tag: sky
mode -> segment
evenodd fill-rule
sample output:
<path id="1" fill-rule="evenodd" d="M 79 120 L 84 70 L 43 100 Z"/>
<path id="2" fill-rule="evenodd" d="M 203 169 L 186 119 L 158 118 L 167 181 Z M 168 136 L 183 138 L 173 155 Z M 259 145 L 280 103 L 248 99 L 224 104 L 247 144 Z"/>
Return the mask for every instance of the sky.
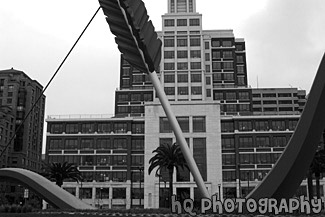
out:
<path id="1" fill-rule="evenodd" d="M 203 14 L 203 30 L 228 29 L 233 29 L 236 38 L 245 38 L 249 84 L 253 87 L 295 87 L 309 91 L 321 59 L 325 50 L 325 0 L 197 0 L 197 12 Z M 31 77 L 45 86 L 99 5 L 97 0 L 0 0 L 0 70 L 12 68 L 23 71 Z M 111 32 L 102 11 L 100 11 L 71 54 L 46 92 L 46 115 L 89 114 L 113 114 L 115 90 L 119 87 L 119 73 L 120 55 Z M 161 15 L 167 13 L 167 0 L 144 0 L 148 13 L 157 31 L 161 30 Z"/>

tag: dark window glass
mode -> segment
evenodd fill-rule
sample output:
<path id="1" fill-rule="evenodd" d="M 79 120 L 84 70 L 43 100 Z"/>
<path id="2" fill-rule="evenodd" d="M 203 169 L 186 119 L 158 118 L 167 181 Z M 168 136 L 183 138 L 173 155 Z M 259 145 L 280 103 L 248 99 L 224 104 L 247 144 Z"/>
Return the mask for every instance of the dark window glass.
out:
<path id="1" fill-rule="evenodd" d="M 164 42 L 164 47 L 174 47 L 175 45 L 175 43 L 174 38 L 169 38 L 165 37 Z"/>
<path id="2" fill-rule="evenodd" d="M 189 117 L 177 117 L 177 120 L 182 130 L 182 132 L 189 132 Z"/>
<path id="3" fill-rule="evenodd" d="M 164 58 L 167 59 L 174 59 L 175 57 L 175 52 L 173 51 L 164 51 Z"/>
<path id="4" fill-rule="evenodd" d="M 254 148 L 253 140 L 252 137 L 239 137 L 239 148 Z"/>
<path id="5" fill-rule="evenodd" d="M 177 58 L 180 58 L 178 59 L 183 58 L 188 58 L 188 52 L 186 51 L 177 51 Z"/>
<path id="6" fill-rule="evenodd" d="M 187 26 L 187 19 L 177 19 L 177 26 Z"/>
<path id="7" fill-rule="evenodd" d="M 66 139 L 65 142 L 65 149 L 74 150 L 78 149 L 78 140 L 76 139 Z"/>
<path id="8" fill-rule="evenodd" d="M 193 117 L 193 132 L 206 132 L 206 118 L 204 117 Z"/>
<path id="9" fill-rule="evenodd" d="M 111 149 L 110 139 L 97 139 L 97 149 Z"/>
<path id="10" fill-rule="evenodd" d="M 175 22 L 174 19 L 167 19 L 163 21 L 165 22 L 164 23 L 166 27 L 175 26 Z"/>
<path id="11" fill-rule="evenodd" d="M 191 50 L 190 53 L 190 57 L 193 58 L 201 58 L 201 50 Z"/>
<path id="12" fill-rule="evenodd" d="M 144 124 L 142 123 L 133 123 L 132 126 L 132 133 L 135 134 L 143 134 L 144 132 Z"/>
<path id="13" fill-rule="evenodd" d="M 191 94 L 194 95 L 202 95 L 202 87 L 191 87 Z"/>
<path id="14" fill-rule="evenodd" d="M 205 182 L 207 179 L 207 167 L 206 148 L 206 139 L 204 138 L 193 138 L 193 153 L 194 159 L 197 165 L 203 179 Z"/>
<path id="15" fill-rule="evenodd" d="M 190 22 L 190 26 L 199 26 L 200 24 L 200 20 L 198 19 L 191 19 L 189 20 Z"/>
<path id="16" fill-rule="evenodd" d="M 113 199 L 126 199 L 126 188 L 113 188 Z"/>
<path id="17" fill-rule="evenodd" d="M 178 87 L 178 95 L 188 95 L 188 87 Z"/>
<path id="18" fill-rule="evenodd" d="M 93 123 L 84 123 L 81 125 L 82 129 L 82 133 L 93 133 L 94 131 L 94 127 L 95 127 Z"/>
<path id="19" fill-rule="evenodd" d="M 252 122 L 250 121 L 239 121 L 238 124 L 238 130 L 241 131 L 252 131 Z"/>
<path id="20" fill-rule="evenodd" d="M 223 137 L 222 140 L 222 149 L 234 149 L 235 147 L 235 143 L 234 138 L 230 137 Z"/>
<path id="21" fill-rule="evenodd" d="M 167 118 L 168 117 L 160 117 L 160 133 L 171 133 L 172 131 L 172 129 Z"/>
<path id="22" fill-rule="evenodd" d="M 177 69 L 180 70 L 187 70 L 188 68 L 188 63 L 186 62 L 181 62 L 177 63 Z"/>
<path id="23" fill-rule="evenodd" d="M 119 138 L 115 138 L 113 142 L 113 148 L 116 149 L 126 149 L 127 147 L 127 140 L 125 139 Z"/>
<path id="24" fill-rule="evenodd" d="M 191 82 L 201 82 L 201 74 L 191 74 Z"/>
<path id="25" fill-rule="evenodd" d="M 187 83 L 188 81 L 188 74 L 179 74 L 178 73 L 177 78 L 178 83 Z"/>

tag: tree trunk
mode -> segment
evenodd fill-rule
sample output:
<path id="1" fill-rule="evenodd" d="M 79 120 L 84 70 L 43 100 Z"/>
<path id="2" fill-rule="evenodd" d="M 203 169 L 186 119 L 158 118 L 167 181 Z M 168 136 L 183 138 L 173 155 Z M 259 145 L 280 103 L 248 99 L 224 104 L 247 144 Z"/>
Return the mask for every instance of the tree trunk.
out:
<path id="1" fill-rule="evenodd" d="M 308 196 L 309 200 L 313 199 L 313 176 L 312 176 L 313 174 L 310 168 L 308 171 L 307 183 L 308 189 Z"/>
<path id="2" fill-rule="evenodd" d="M 316 191 L 317 199 L 321 198 L 320 197 L 320 173 L 315 173 L 316 185 Z"/>
<path id="3" fill-rule="evenodd" d="M 168 199 L 169 203 L 168 202 L 170 208 L 171 206 L 171 197 L 173 194 L 173 176 L 174 168 L 172 166 L 172 168 L 167 170 L 169 170 L 169 195 Z"/>

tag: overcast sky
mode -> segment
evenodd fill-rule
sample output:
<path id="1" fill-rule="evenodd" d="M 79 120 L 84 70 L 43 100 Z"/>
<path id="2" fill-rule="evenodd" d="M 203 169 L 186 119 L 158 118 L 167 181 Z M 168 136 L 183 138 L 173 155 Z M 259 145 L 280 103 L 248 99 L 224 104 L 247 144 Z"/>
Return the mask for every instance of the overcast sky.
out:
<path id="1" fill-rule="evenodd" d="M 318 66 L 325 49 L 325 0 L 197 0 L 197 12 L 203 13 L 203 29 L 233 29 L 236 37 L 245 39 L 246 47 L 249 83 L 252 87 L 256 87 L 258 78 L 259 87 L 297 87 L 309 91 Z M 0 0 L 0 70 L 14 68 L 22 71 L 45 86 L 48 81 L 83 29 L 100 4 L 95 0 Z M 119 85 L 119 52 L 101 10 L 49 88 L 46 92 L 46 115 L 75 114 L 114 114 L 114 91 Z M 157 30 L 161 30 L 161 15 L 167 12 L 167 0 L 144 0 L 149 14 Z"/>

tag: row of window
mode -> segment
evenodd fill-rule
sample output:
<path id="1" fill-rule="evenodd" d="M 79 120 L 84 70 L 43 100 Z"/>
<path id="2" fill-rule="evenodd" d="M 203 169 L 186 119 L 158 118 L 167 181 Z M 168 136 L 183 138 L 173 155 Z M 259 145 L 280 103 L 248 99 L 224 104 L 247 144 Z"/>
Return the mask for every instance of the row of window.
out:
<path id="1" fill-rule="evenodd" d="M 196 70 L 201 69 L 202 65 L 201 67 L 201 62 L 190 62 L 190 64 L 187 62 L 178 62 L 177 65 L 177 70 L 188 70 L 190 65 L 190 69 L 192 70 Z M 167 62 L 169 63 L 164 63 L 164 70 L 175 70 L 175 63 L 173 62 Z"/>
<path id="2" fill-rule="evenodd" d="M 234 132 L 234 130 L 243 131 L 252 131 L 253 129 L 257 131 L 266 131 L 270 130 L 279 131 L 294 130 L 297 124 L 298 120 L 247 120 L 243 121 L 239 121 L 235 123 L 233 122 L 227 122 L 225 121 L 221 123 L 221 128 L 222 132 Z"/>
<path id="3" fill-rule="evenodd" d="M 204 116 L 193 116 L 192 119 L 192 126 L 193 128 L 191 132 L 206 132 L 206 121 Z M 173 132 L 169 122 L 167 118 L 165 117 L 160 117 L 159 122 L 160 120 L 160 133 L 171 133 Z M 189 125 L 190 118 L 188 117 L 177 117 L 177 120 L 182 130 L 182 132 L 186 133 L 190 132 Z"/>
<path id="4" fill-rule="evenodd" d="M 62 162 L 59 160 L 63 160 L 64 159 L 68 161 L 66 162 L 72 163 L 78 166 L 126 166 L 127 164 L 127 156 L 125 155 L 72 155 L 62 156 L 54 155 L 50 155 L 49 157 L 49 161 L 52 162 Z M 131 161 L 132 165 L 143 165 L 143 155 L 140 155 L 136 156 L 131 156 Z"/>
<path id="5" fill-rule="evenodd" d="M 64 139 L 66 140 L 50 138 L 48 145 L 49 146 L 49 150 L 67 150 L 92 149 L 90 150 L 99 149 L 97 150 L 104 149 L 127 149 L 128 143 L 127 139 L 125 138 L 111 138 L 86 139 L 88 138 L 82 139 Z M 132 138 L 131 143 L 131 150 L 144 150 L 144 139 L 142 138 Z"/>
<path id="6" fill-rule="evenodd" d="M 239 164 L 273 164 L 277 161 L 281 154 L 279 153 L 250 153 L 248 154 L 244 153 L 239 155 Z M 236 158 L 235 154 L 223 154 L 222 157 L 222 165 L 236 165 Z"/>
<path id="7" fill-rule="evenodd" d="M 238 139 L 239 148 L 252 148 L 273 147 L 285 147 L 287 143 L 287 137 L 285 136 L 258 136 L 254 137 L 252 136 L 240 136 Z M 222 137 L 222 149 L 235 149 L 235 138 L 231 137 Z"/>
<path id="8" fill-rule="evenodd" d="M 153 93 L 130 93 L 132 94 L 126 93 L 118 93 L 117 96 L 117 101 L 120 102 L 129 102 L 129 101 L 134 102 L 138 102 L 145 101 L 143 102 L 149 101 L 153 101 Z"/>
<path id="9" fill-rule="evenodd" d="M 183 36 L 178 36 L 175 42 L 175 38 L 170 36 L 166 36 L 165 38 L 164 36 L 164 47 L 175 47 L 175 45 L 178 47 L 188 47 L 188 45 L 192 47 L 197 47 L 201 46 L 201 38 L 198 36 L 190 36 L 189 43 L 188 42 L 188 38 Z"/>
<path id="10" fill-rule="evenodd" d="M 223 171 L 223 181 L 236 181 L 236 179 L 238 179 L 242 181 L 248 181 L 246 180 L 253 181 L 258 180 L 260 181 L 266 176 L 269 171 L 270 170 L 246 170 L 244 171 L 240 171 L 240 173 L 239 173 L 237 178 L 236 173 L 236 171 Z"/>
<path id="11" fill-rule="evenodd" d="M 202 87 L 200 86 L 193 86 L 195 87 L 191 87 L 191 95 L 202 95 Z M 178 87 L 177 89 L 178 93 L 176 94 L 181 95 L 189 95 L 189 87 Z M 168 95 L 175 95 L 175 87 L 165 87 L 164 90 L 167 96 Z"/>
<path id="12" fill-rule="evenodd" d="M 188 52 L 187 50 L 177 51 L 177 58 L 180 59 L 184 59 L 188 58 Z M 190 58 L 201 58 L 201 50 L 191 50 L 190 53 Z M 164 58 L 167 59 L 174 59 L 175 57 L 175 51 L 164 51 Z"/>
<path id="13" fill-rule="evenodd" d="M 128 123 L 118 123 L 113 123 L 61 123 L 51 123 L 50 126 L 50 133 L 57 134 L 65 133 L 68 134 L 74 134 L 83 133 L 87 134 L 92 133 L 112 133 L 110 132 L 119 133 L 127 133 L 128 131 Z M 132 123 L 129 130 L 133 132 L 132 133 L 136 134 L 140 133 L 140 134 L 144 133 L 144 123 Z"/>
<path id="14" fill-rule="evenodd" d="M 196 18 L 192 18 L 194 19 L 176 19 L 176 25 L 179 26 L 188 26 L 189 23 L 189 26 L 200 26 L 200 19 Z M 165 19 L 164 22 L 164 26 L 167 27 L 174 27 L 175 25 L 175 19 Z"/>
<path id="15" fill-rule="evenodd" d="M 93 197 L 93 190 L 92 188 L 82 187 L 84 188 L 79 188 L 79 199 L 92 199 Z M 96 198 L 94 199 L 109 199 L 109 188 L 96 188 L 94 197 Z M 112 188 L 112 199 L 126 199 L 126 188 Z M 143 193 L 144 189 L 136 188 L 132 188 L 131 191 L 132 199 L 141 198 L 143 198 Z M 76 188 L 66 187 L 64 189 L 73 195 L 76 196 Z"/>
<path id="16" fill-rule="evenodd" d="M 186 73 L 178 73 L 177 76 L 177 83 L 187 83 L 188 81 L 188 74 Z M 165 73 L 164 76 L 164 83 L 175 83 L 175 74 L 169 73 Z M 201 82 L 202 80 L 202 76 L 201 74 L 197 74 L 191 73 L 190 76 L 190 81 L 193 83 L 197 82 Z"/>
<path id="17" fill-rule="evenodd" d="M 246 91 L 233 92 L 231 91 L 215 91 L 214 94 L 214 100 L 250 100 L 250 92 Z"/>

